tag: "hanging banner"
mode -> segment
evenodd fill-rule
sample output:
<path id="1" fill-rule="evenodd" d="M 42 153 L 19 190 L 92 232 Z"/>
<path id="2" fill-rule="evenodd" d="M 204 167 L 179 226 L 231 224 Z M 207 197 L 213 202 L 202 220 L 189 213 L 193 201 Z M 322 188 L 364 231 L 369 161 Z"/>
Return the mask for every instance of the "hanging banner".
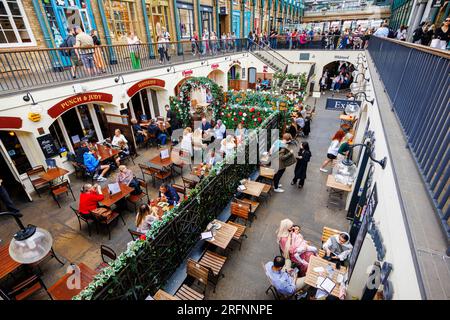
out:
<path id="1" fill-rule="evenodd" d="M 47 112 L 52 118 L 56 118 L 66 111 L 77 106 L 89 103 L 100 102 L 111 103 L 114 97 L 110 94 L 97 92 L 91 92 L 89 93 L 77 94 L 77 95 L 70 97 L 59 102 L 50 108 Z"/>
<path id="2" fill-rule="evenodd" d="M 164 88 L 165 86 L 165 81 L 160 79 L 149 78 L 151 79 L 146 79 L 138 82 L 136 83 L 127 90 L 127 94 L 130 98 L 131 97 L 138 92 L 143 89 L 149 87 L 159 87 Z"/>
<path id="3" fill-rule="evenodd" d="M 344 111 L 347 106 L 350 105 L 358 105 L 360 108 L 361 104 L 361 101 L 348 100 L 344 99 L 336 99 L 328 98 L 326 104 L 326 108 L 327 110 Z"/>

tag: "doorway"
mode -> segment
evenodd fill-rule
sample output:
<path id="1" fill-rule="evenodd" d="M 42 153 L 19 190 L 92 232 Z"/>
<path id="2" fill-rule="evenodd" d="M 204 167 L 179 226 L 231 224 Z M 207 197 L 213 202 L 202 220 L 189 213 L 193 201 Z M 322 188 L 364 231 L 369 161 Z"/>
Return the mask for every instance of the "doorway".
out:
<path id="1" fill-rule="evenodd" d="M 248 88 L 251 89 L 256 89 L 256 79 L 257 75 L 256 68 L 252 67 L 251 67 L 249 68 L 248 69 Z"/>

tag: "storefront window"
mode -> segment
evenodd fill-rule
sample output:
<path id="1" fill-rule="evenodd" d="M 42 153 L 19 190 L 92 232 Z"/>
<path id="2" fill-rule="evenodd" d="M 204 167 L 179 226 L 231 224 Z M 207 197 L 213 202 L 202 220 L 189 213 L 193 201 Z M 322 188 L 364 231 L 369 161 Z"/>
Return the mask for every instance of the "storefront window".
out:
<path id="1" fill-rule="evenodd" d="M 25 45 L 33 45 L 35 41 L 28 21 L 24 13 L 24 10 L 21 1 L 0 0 L 0 47 L 7 47 Z"/>
<path id="2" fill-rule="evenodd" d="M 194 13 L 193 8 L 191 5 L 183 4 L 178 3 L 178 8 L 180 21 L 180 25 L 181 37 L 184 38 L 191 38 L 195 29 L 194 26 Z"/>
<path id="3" fill-rule="evenodd" d="M 31 166 L 25 153 L 17 137 L 13 131 L 8 132 L 6 131 L 0 131 L 0 138 L 6 150 L 20 175 L 24 173 L 31 168 Z M 1 168 L 6 169 L 7 168 Z"/>
<path id="4" fill-rule="evenodd" d="M 105 0 L 105 13 L 108 23 L 109 30 L 112 38 L 116 41 L 123 42 L 127 42 L 126 38 L 128 33 L 133 32 L 139 36 L 139 31 L 137 25 L 137 20 L 136 7 L 135 2 L 131 1 L 123 1 Z"/>
<path id="5" fill-rule="evenodd" d="M 150 32 L 152 35 L 154 41 L 156 41 L 159 34 L 161 34 L 163 26 L 169 32 L 169 21 L 167 15 L 167 6 L 162 5 L 158 2 L 147 1 L 146 8 L 146 12 L 148 17 Z"/>
<path id="6" fill-rule="evenodd" d="M 205 29 L 210 34 L 213 30 L 213 15 L 212 17 L 213 8 L 211 7 L 205 6 L 201 6 L 200 10 L 201 10 L 202 30 L 202 34 Z"/>

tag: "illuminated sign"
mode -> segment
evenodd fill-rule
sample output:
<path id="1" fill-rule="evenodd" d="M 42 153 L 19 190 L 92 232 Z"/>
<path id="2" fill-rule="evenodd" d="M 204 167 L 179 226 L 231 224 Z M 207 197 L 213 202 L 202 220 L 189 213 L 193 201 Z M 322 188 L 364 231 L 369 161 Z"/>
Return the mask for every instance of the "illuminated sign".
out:
<path id="1" fill-rule="evenodd" d="M 79 95 L 72 96 L 59 102 L 50 108 L 47 112 L 52 118 L 56 118 L 66 111 L 75 107 L 79 105 L 96 102 L 100 102 L 111 103 L 114 97 L 110 94 L 97 92 L 90 92 L 92 93 L 77 94 Z"/>
<path id="2" fill-rule="evenodd" d="M 186 70 L 182 72 L 182 75 L 185 77 L 193 74 L 193 70 Z"/>

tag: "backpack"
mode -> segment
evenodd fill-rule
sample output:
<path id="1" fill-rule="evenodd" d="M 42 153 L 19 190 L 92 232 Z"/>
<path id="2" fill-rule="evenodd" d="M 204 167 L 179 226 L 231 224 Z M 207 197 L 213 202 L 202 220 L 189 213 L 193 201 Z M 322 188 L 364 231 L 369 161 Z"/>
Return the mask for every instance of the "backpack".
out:
<path id="1" fill-rule="evenodd" d="M 390 38 L 396 38 L 396 32 L 394 32 L 394 30 L 390 28 L 389 27 L 389 32 L 387 37 Z"/>

